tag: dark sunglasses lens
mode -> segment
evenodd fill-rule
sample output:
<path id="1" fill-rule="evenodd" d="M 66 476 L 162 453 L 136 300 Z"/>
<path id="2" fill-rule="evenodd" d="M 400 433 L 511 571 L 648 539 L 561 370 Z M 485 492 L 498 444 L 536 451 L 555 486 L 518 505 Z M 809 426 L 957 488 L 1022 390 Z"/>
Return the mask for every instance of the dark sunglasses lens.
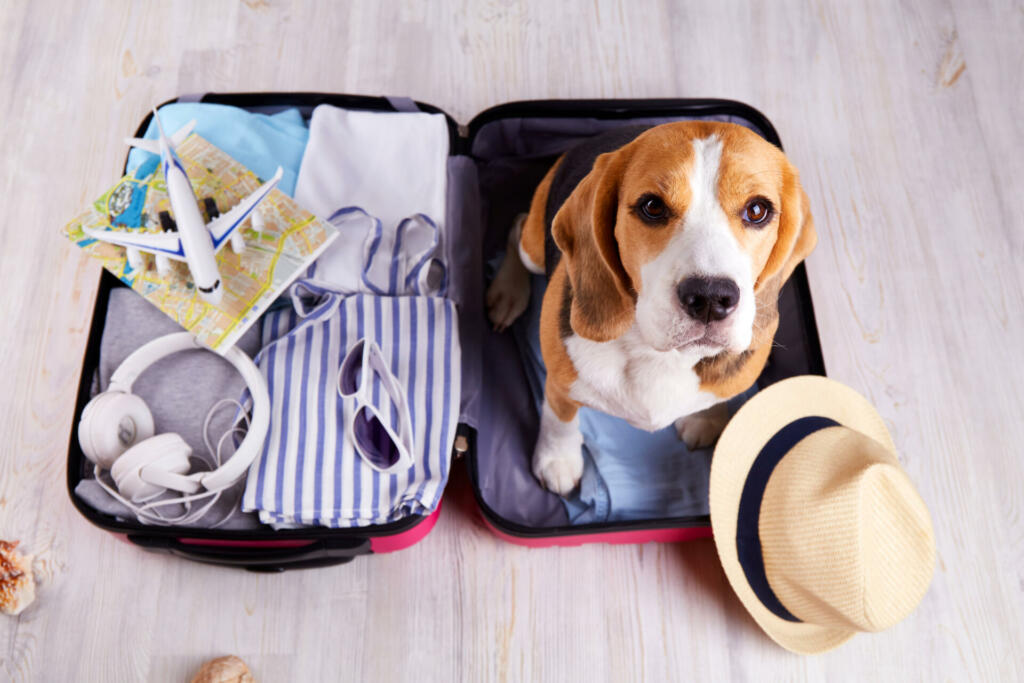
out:
<path id="1" fill-rule="evenodd" d="M 361 408 L 355 413 L 354 428 L 354 437 L 360 448 L 374 466 L 383 469 L 387 469 L 395 465 L 399 460 L 400 456 L 398 448 L 387 431 L 376 416 L 371 411 Z"/>
<path id="2" fill-rule="evenodd" d="M 362 371 L 362 354 L 358 349 L 354 349 L 354 352 L 350 352 L 343 362 L 342 366 L 339 373 L 339 389 L 345 395 L 352 395 L 357 391 L 361 379 Z"/>

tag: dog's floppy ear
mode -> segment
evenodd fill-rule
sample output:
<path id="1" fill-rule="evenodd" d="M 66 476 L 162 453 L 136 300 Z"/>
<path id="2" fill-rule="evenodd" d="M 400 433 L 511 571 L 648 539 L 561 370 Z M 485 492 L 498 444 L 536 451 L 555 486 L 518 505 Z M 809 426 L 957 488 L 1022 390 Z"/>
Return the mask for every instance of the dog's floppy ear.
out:
<path id="1" fill-rule="evenodd" d="M 755 291 L 760 291 L 768 281 L 774 280 L 777 287 L 781 286 L 790 276 L 798 264 L 809 255 L 816 245 L 817 237 L 807 195 L 800 184 L 797 170 L 790 164 L 785 161 L 783 173 L 782 205 L 780 209 L 780 220 L 776 242 L 762 271 L 758 277 L 755 286 Z"/>
<path id="2" fill-rule="evenodd" d="M 556 214 L 552 224 L 552 235 L 564 258 L 572 291 L 570 322 L 573 331 L 582 337 L 601 342 L 612 340 L 622 335 L 632 325 L 635 309 L 635 292 L 630 278 L 623 266 L 614 232 L 618 210 L 620 184 L 628 159 L 628 147 L 600 155 L 589 174 L 580 182 Z"/>

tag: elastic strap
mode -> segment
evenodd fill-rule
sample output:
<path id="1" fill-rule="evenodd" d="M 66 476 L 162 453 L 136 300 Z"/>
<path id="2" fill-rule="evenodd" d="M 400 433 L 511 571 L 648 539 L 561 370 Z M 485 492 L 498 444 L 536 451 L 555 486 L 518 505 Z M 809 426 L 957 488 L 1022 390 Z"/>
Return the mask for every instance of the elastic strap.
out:
<path id="1" fill-rule="evenodd" d="M 385 96 L 385 98 L 397 112 L 412 113 L 422 112 L 413 99 L 405 96 Z"/>

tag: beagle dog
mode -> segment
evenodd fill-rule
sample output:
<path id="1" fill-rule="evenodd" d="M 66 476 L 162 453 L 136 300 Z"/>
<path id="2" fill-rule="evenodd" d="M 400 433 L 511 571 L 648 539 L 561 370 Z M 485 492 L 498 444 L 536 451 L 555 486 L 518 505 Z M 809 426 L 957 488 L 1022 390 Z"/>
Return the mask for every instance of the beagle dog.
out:
<path id="1" fill-rule="evenodd" d="M 487 292 L 488 315 L 497 330 L 505 329 L 525 310 L 529 299 L 529 273 L 548 273 L 540 320 L 540 345 L 547 372 L 540 428 L 531 466 L 535 475 L 550 491 L 566 496 L 575 488 L 584 471 L 577 411 L 582 404 L 624 419 L 638 428 L 654 431 L 673 423 L 691 449 L 713 444 L 728 418 L 724 401 L 751 387 L 766 363 L 778 323 L 777 296 L 782 285 L 815 245 L 816 237 L 808 201 L 796 171 L 781 151 L 749 129 L 730 123 L 691 121 L 648 127 L 626 126 L 593 137 L 560 157 L 536 189 L 528 214 L 516 220 L 501 267 Z"/>

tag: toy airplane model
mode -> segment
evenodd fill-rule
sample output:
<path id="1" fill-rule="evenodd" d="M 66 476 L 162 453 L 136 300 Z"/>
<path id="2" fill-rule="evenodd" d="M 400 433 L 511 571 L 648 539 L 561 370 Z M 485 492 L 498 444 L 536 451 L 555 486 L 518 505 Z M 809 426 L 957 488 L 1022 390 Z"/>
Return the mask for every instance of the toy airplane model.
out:
<path id="1" fill-rule="evenodd" d="M 282 177 L 283 171 L 280 166 L 274 176 L 224 214 L 217 215 L 216 205 L 211 198 L 206 198 L 204 205 L 211 220 L 205 223 L 185 169 L 174 148 L 188 137 L 197 122 L 191 121 L 168 138 L 164 132 L 158 115 L 154 109 L 160 140 L 129 138 L 125 141 L 130 145 L 159 155 L 174 220 L 163 211 L 160 216 L 163 232 L 159 233 L 85 229 L 86 234 L 95 239 L 124 247 L 131 268 L 141 268 L 143 252 L 155 255 L 158 274 L 165 276 L 170 268 L 169 260 L 186 261 L 201 298 L 212 304 L 219 303 L 223 294 L 215 254 L 230 240 L 234 253 L 241 253 L 245 248 L 244 238 L 238 228 L 251 214 L 254 230 L 262 231 L 263 220 L 256 208 L 269 194 Z"/>

